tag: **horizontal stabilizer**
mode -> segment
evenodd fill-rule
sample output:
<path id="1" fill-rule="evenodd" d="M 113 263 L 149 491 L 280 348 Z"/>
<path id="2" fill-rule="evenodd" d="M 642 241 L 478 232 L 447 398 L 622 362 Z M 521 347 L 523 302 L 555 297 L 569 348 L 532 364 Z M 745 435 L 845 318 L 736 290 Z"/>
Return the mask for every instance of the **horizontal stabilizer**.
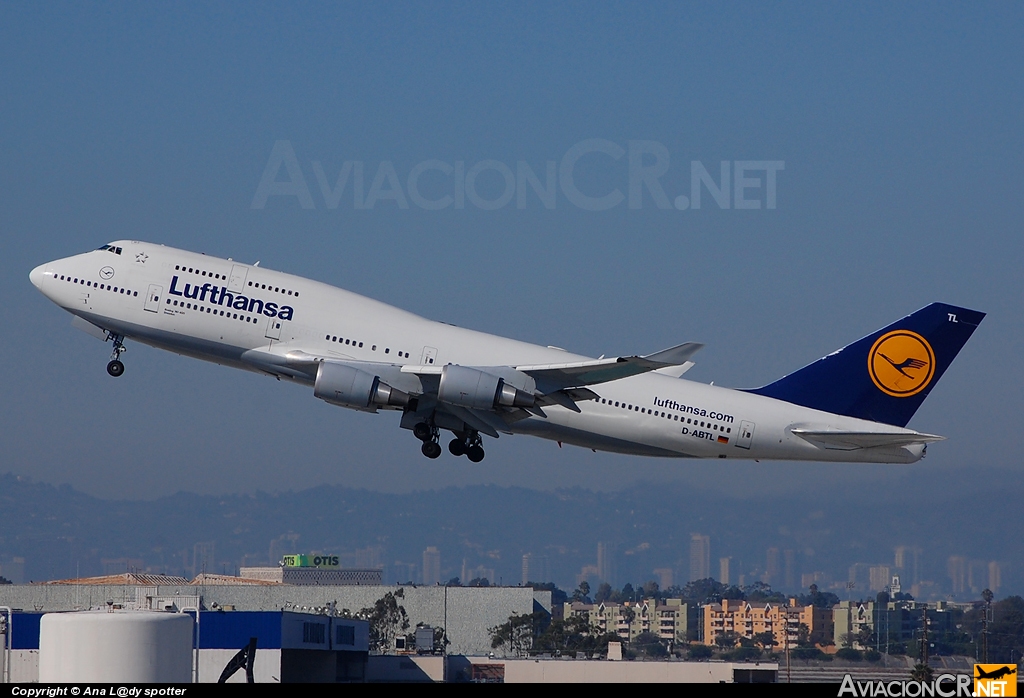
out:
<path id="1" fill-rule="evenodd" d="M 817 446 L 830 450 L 838 450 L 849 451 L 868 448 L 885 447 L 898 447 L 929 443 L 945 440 L 942 436 L 912 432 L 872 432 L 828 430 L 824 431 L 817 431 L 797 428 L 792 429 L 792 433 Z"/>

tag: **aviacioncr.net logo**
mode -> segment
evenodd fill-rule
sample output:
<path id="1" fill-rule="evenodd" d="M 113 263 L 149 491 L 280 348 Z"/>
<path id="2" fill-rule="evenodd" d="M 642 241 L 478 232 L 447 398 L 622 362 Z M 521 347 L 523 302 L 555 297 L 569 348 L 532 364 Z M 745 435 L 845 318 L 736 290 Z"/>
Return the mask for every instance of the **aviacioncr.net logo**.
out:
<path id="1" fill-rule="evenodd" d="M 875 342 L 868 355 L 868 369 L 870 377 L 877 388 L 888 395 L 895 397 L 910 397 L 922 391 L 930 384 L 935 372 L 935 358 L 933 349 L 925 338 L 914 332 L 907 330 L 895 330 L 884 335 Z"/>

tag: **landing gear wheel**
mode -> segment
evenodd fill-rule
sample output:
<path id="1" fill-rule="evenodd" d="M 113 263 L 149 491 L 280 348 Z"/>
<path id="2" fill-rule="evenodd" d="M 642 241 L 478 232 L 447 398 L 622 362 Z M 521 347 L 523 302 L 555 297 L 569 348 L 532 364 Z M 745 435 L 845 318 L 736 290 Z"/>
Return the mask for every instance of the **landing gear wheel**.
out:
<path id="1" fill-rule="evenodd" d="M 484 459 L 485 453 L 483 448 L 478 445 L 473 445 L 466 450 L 466 455 L 469 460 L 474 463 L 479 463 Z"/>
<path id="2" fill-rule="evenodd" d="M 455 438 L 450 441 L 448 445 L 449 452 L 456 457 L 464 455 L 466 452 L 466 448 L 462 440 Z"/>
<path id="3" fill-rule="evenodd" d="M 416 438 L 422 441 L 426 442 L 431 440 L 433 436 L 433 431 L 430 426 L 430 425 L 424 422 L 419 422 L 413 428 L 413 433 Z"/>
<path id="4" fill-rule="evenodd" d="M 125 368 L 124 364 L 120 361 L 115 359 L 109 362 L 107 366 L 107 371 L 109 375 L 113 377 L 117 377 L 121 376 L 124 372 Z"/>
<path id="5" fill-rule="evenodd" d="M 439 444 L 433 441 L 425 441 L 420 449 L 423 455 L 431 459 L 437 459 L 441 454 L 442 450 Z"/>

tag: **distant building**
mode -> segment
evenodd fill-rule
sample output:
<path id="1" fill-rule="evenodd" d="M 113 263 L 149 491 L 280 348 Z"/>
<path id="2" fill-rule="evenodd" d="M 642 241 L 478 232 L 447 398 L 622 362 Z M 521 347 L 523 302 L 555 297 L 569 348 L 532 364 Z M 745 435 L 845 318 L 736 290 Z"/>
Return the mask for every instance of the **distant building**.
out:
<path id="1" fill-rule="evenodd" d="M 675 643 L 684 643 L 687 637 L 688 605 L 679 599 L 667 599 L 664 604 L 659 604 L 653 599 L 644 599 L 638 603 L 628 602 L 621 604 L 606 602 L 598 604 L 586 604 L 578 602 L 568 602 L 564 604 L 563 613 L 566 618 L 573 616 L 583 616 L 587 618 L 589 625 L 601 633 L 615 633 L 624 641 L 629 642 L 644 632 L 650 632 L 662 639 Z"/>
<path id="2" fill-rule="evenodd" d="M 780 560 L 779 549 L 775 547 L 769 547 L 766 552 L 766 567 L 763 581 L 767 584 L 772 585 L 777 585 L 780 580 Z"/>
<path id="3" fill-rule="evenodd" d="M 850 589 L 857 589 L 866 590 L 870 588 L 870 574 L 871 564 L 858 562 L 851 565 L 848 572 L 848 582 L 853 586 L 847 587 Z"/>
<path id="4" fill-rule="evenodd" d="M 954 625 L 949 605 L 943 602 L 932 604 L 904 601 L 881 604 L 872 601 L 864 602 L 842 601 L 833 608 L 834 632 L 834 641 L 837 647 L 849 646 L 858 649 L 875 649 L 885 653 L 890 644 L 911 642 L 918 636 L 917 631 L 921 628 L 924 614 L 927 608 L 929 631 L 935 633 L 952 632 Z"/>
<path id="5" fill-rule="evenodd" d="M 908 583 L 912 586 L 920 581 L 919 567 L 920 563 L 921 548 L 906 546 L 899 546 L 895 548 L 894 565 L 904 583 Z"/>
<path id="6" fill-rule="evenodd" d="M 474 568 L 467 567 L 464 560 L 462 571 L 462 575 L 459 579 L 464 586 L 474 580 L 481 579 L 487 580 L 489 584 L 494 585 L 498 584 L 498 580 L 496 577 L 496 572 L 494 568 L 485 567 L 481 565 Z"/>
<path id="7" fill-rule="evenodd" d="M 244 567 L 239 569 L 239 578 L 257 580 L 291 585 L 314 586 L 337 585 L 341 586 L 354 585 L 382 585 L 382 569 L 349 569 L 330 567 L 325 568 L 315 567 Z"/>
<path id="8" fill-rule="evenodd" d="M 597 561 L 598 577 L 600 582 L 606 582 L 610 584 L 614 582 L 614 565 L 613 556 L 610 552 L 610 547 L 608 543 L 603 542 L 599 542 L 597 546 Z"/>
<path id="9" fill-rule="evenodd" d="M 723 557 L 719 559 L 719 576 L 718 581 L 725 585 L 731 585 L 731 557 Z"/>
<path id="10" fill-rule="evenodd" d="M 891 567 L 884 565 L 876 565 L 869 568 L 869 590 L 876 592 L 880 592 L 886 590 L 890 583 L 891 579 Z"/>
<path id="11" fill-rule="evenodd" d="M 368 547 L 361 549 L 356 549 L 355 554 L 354 567 L 359 568 L 367 569 L 374 568 L 383 568 L 381 557 L 384 551 L 382 547 Z"/>
<path id="12" fill-rule="evenodd" d="M 717 638 L 726 632 L 733 632 L 740 637 L 751 639 L 757 634 L 771 632 L 777 647 L 795 646 L 800 638 L 800 625 L 806 626 L 809 641 L 818 644 L 831 640 L 833 635 L 833 610 L 810 606 L 797 606 L 794 599 L 790 599 L 790 606 L 753 604 L 744 600 L 723 600 L 719 603 L 703 606 L 703 644 L 715 645 Z"/>
<path id="13" fill-rule="evenodd" d="M 299 552 L 298 542 L 300 538 L 298 534 L 293 533 L 289 533 L 280 536 L 269 543 L 269 561 L 274 564 L 281 560 L 284 555 Z"/>
<path id="14" fill-rule="evenodd" d="M 428 546 L 423 554 L 423 584 L 428 585 L 440 584 L 441 579 L 440 569 L 441 567 L 440 552 L 435 546 Z"/>
<path id="15" fill-rule="evenodd" d="M 710 563 L 710 540 L 708 536 L 696 534 L 691 535 L 690 558 L 690 581 L 705 579 L 711 576 Z"/>
<path id="16" fill-rule="evenodd" d="M 659 588 L 663 590 L 673 586 L 674 580 L 673 570 L 670 568 L 658 568 L 653 570 L 653 573 L 656 578 L 659 585 Z"/>
<path id="17" fill-rule="evenodd" d="M 1000 563 L 996 561 L 993 561 L 988 564 L 989 578 L 988 588 L 994 593 L 998 593 L 998 591 L 1002 585 L 1001 578 L 1001 568 Z"/>
<path id="18" fill-rule="evenodd" d="M 990 585 L 989 563 L 981 560 L 971 560 L 968 566 L 968 580 L 967 585 L 972 594 L 979 594 L 987 587 L 991 589 Z"/>
<path id="19" fill-rule="evenodd" d="M 791 549 L 786 549 L 783 554 L 784 564 L 783 584 L 785 589 L 792 592 L 796 587 L 796 560 L 795 551 Z"/>
<path id="20" fill-rule="evenodd" d="M 947 572 L 951 582 L 951 589 L 954 594 L 963 594 L 967 589 L 967 561 L 965 557 L 959 556 L 950 556 L 947 561 Z"/>

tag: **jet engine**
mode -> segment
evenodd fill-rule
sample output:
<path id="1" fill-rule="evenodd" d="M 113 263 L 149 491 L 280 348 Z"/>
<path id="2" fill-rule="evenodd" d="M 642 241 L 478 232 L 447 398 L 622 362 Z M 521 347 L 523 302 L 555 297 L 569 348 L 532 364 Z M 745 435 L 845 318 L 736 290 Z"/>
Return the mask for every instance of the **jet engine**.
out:
<path id="1" fill-rule="evenodd" d="M 331 403 L 363 410 L 374 410 L 378 407 L 387 406 L 403 407 L 411 400 L 408 394 L 383 382 L 378 376 L 347 365 L 323 361 L 319 365 L 314 386 L 314 396 Z"/>
<path id="2" fill-rule="evenodd" d="M 491 410 L 498 406 L 511 407 L 531 407 L 535 405 L 535 396 L 506 383 L 503 378 L 472 368 L 450 364 L 443 367 L 438 392 L 439 401 L 472 409 Z"/>

